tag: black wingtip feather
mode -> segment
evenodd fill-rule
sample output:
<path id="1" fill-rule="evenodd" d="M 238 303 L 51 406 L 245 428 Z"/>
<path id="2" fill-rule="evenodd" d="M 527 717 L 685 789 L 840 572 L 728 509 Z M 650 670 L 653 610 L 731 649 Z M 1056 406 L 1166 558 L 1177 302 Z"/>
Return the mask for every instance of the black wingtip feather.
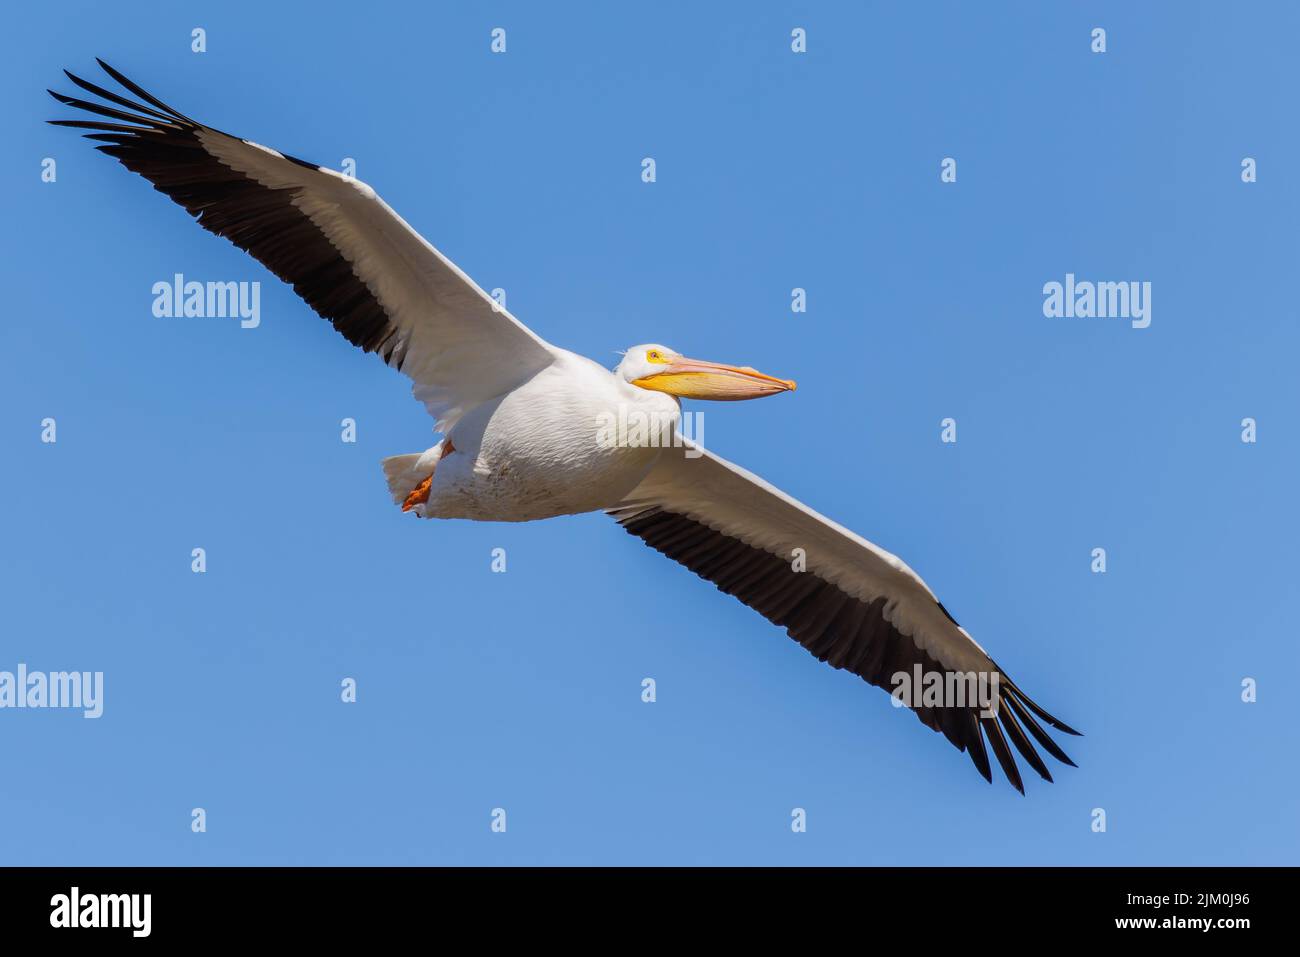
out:
<path id="1" fill-rule="evenodd" d="M 1003 673 L 1002 678 L 1003 682 L 1014 696 L 1018 698 L 1024 705 L 1042 720 L 1057 730 L 1075 736 L 1082 736 L 1082 733 L 1074 729 L 1041 707 Z"/>
<path id="2" fill-rule="evenodd" d="M 88 92 L 117 104 L 164 121 L 168 123 L 174 123 L 173 117 L 150 108 L 83 79 L 65 69 L 64 73 L 72 82 L 82 89 Z"/>
<path id="3" fill-rule="evenodd" d="M 100 131 L 111 131 L 136 135 L 154 132 L 151 128 L 116 124 L 104 122 L 76 120 L 46 120 L 48 124 L 62 127 L 78 129 L 88 129 Z"/>
<path id="4" fill-rule="evenodd" d="M 970 712 L 968 723 L 968 733 L 967 749 L 977 769 L 987 782 L 992 783 L 991 767 L 980 729 L 978 721 L 974 714 Z"/>
<path id="5" fill-rule="evenodd" d="M 1011 708 L 1024 724 L 1037 742 L 1057 760 L 1072 767 L 1077 767 L 1065 752 L 1042 729 L 1013 693 L 1002 696 L 1004 704 L 1009 704 Z"/>
<path id="6" fill-rule="evenodd" d="M 1001 723 L 1008 737 L 1020 753 L 1040 777 L 1051 783 L 1053 779 L 1045 763 L 1029 741 L 1017 721 L 1011 709 L 1006 707 L 998 707 L 997 718 Z"/>
<path id="7" fill-rule="evenodd" d="M 103 59 L 96 57 L 96 61 L 107 74 L 128 90 L 141 98 L 147 103 L 184 122 L 197 125 L 195 121 L 180 113 L 149 93 L 108 64 Z"/>
<path id="8" fill-rule="evenodd" d="M 180 126 L 173 120 L 161 120 L 135 113 L 131 113 L 60 94 L 53 94 L 62 103 L 85 111 L 92 114 L 130 123 L 145 124 L 152 129 L 160 129 L 181 130 Z"/>
<path id="9" fill-rule="evenodd" d="M 1025 790 L 1018 767 L 996 720 L 987 718 L 979 718 L 980 723 L 988 737 L 988 741 L 1010 783 L 1024 796 Z"/>

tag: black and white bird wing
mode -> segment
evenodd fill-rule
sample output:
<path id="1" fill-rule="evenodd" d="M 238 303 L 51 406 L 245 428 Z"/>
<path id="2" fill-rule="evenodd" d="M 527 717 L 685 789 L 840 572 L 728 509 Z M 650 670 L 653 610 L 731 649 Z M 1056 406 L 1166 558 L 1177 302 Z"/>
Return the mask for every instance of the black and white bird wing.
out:
<path id="1" fill-rule="evenodd" d="M 903 673 L 913 680 L 918 666 L 925 682 L 944 681 L 942 688 L 958 688 L 960 676 L 983 676 L 997 706 L 985 710 L 971 694 L 961 707 L 947 698 L 937 705 L 914 688 L 909 705 L 925 725 L 944 734 L 958 749 L 967 752 L 983 777 L 992 780 L 985 738 L 1012 785 L 1023 793 L 1023 783 L 1007 739 L 1045 780 L 1053 779 L 1030 739 L 1063 763 L 1074 764 L 1040 726 L 1034 716 L 1062 732 L 1078 734 L 1028 698 L 951 617 L 920 578 L 900 559 L 822 516 L 751 473 L 685 441 L 689 456 L 680 449 L 666 449 L 655 468 L 624 500 L 608 511 L 626 530 L 778 624 L 819 659 L 893 693 L 897 686 L 893 676 Z"/>
<path id="2" fill-rule="evenodd" d="M 96 119 L 49 121 L 56 125 L 92 130 L 87 137 L 105 143 L 98 147 L 180 204 L 207 230 L 231 240 L 287 283 L 352 343 L 412 377 L 416 394 L 444 432 L 469 408 L 512 389 L 555 360 L 554 349 L 511 316 L 401 218 L 367 184 L 206 126 L 178 113 L 100 60 L 102 69 L 143 104 L 66 73 L 73 83 L 107 103 L 91 102 L 49 91 L 61 102 L 95 115 Z"/>

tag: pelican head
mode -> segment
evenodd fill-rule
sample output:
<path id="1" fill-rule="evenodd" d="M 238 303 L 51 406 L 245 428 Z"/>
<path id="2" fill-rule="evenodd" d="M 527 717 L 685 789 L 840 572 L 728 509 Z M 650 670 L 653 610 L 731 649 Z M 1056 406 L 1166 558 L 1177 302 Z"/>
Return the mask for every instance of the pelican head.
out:
<path id="1" fill-rule="evenodd" d="M 685 357 L 668 347 L 657 344 L 643 344 L 629 348 L 614 373 L 633 386 L 684 398 L 732 401 L 758 398 L 796 389 L 796 382 L 771 377 L 747 367 L 739 367 Z"/>

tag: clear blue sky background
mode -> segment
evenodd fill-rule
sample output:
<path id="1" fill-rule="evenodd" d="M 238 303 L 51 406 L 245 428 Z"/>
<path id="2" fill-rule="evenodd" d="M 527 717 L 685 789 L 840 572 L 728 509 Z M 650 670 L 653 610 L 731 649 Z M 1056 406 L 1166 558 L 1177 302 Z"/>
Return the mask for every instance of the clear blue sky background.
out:
<path id="1" fill-rule="evenodd" d="M 1286 4 L 969 3 L 565 4 L 302 4 L 69 2 L 8 10 L 0 91 L 6 123 L 0 448 L 0 669 L 103 670 L 106 712 L 0 711 L 0 864 L 697 863 L 1014 864 L 1295 863 L 1297 855 L 1297 356 L 1296 9 Z M 377 460 L 432 445 L 429 421 L 400 376 L 353 349 L 269 273 L 50 118 L 71 115 L 44 95 L 65 66 L 94 77 L 96 54 L 199 120 L 330 166 L 355 157 L 359 175 L 485 288 L 505 287 L 512 310 L 546 338 L 614 365 L 614 351 L 647 340 L 799 379 L 797 395 L 706 409 L 707 444 L 905 558 L 1029 693 L 1087 734 L 1065 743 L 1080 765 L 1018 793 L 982 782 L 964 756 L 858 679 L 820 664 L 778 629 L 594 514 L 524 526 L 418 522 L 389 503 Z M 192 279 L 262 280 L 262 324 L 153 318 L 151 285 L 179 271 Z M 1043 318 L 1041 286 L 1065 276 L 1153 283 L 1153 324 Z M 939 443 L 940 419 L 958 420 L 958 444 Z M 508 54 L 489 53 L 489 31 L 507 29 Z M 808 54 L 790 53 L 792 27 L 808 29 Z M 1108 53 L 1089 52 L 1092 27 L 1108 29 Z M 507 834 L 489 832 L 491 808 L 508 810 Z M 1258 444 L 1240 442 L 1244 416 L 1259 420 Z M 1258 679 L 1258 704 L 1240 702 L 1242 678 Z M 958 183 L 939 182 L 944 156 L 958 159 Z M 359 703 L 339 702 L 345 676 L 358 679 Z M 208 573 L 190 573 L 191 548 L 207 549 Z M 191 808 L 207 809 L 208 833 L 190 833 Z M 45 416 L 58 419 L 58 444 L 39 442 Z M 358 420 L 357 444 L 339 441 L 341 418 Z M 794 286 L 809 290 L 806 315 L 788 308 Z M 207 28 L 208 53 L 189 52 L 194 26 Z M 1093 547 L 1108 549 L 1107 574 L 1089 571 Z M 508 549 L 508 573 L 490 572 L 492 548 Z M 1244 156 L 1258 159 L 1259 182 L 1240 182 Z M 791 808 L 807 809 L 808 833 L 791 833 Z M 42 157 L 58 160 L 57 183 L 40 182 Z M 640 182 L 644 156 L 658 160 L 658 183 Z M 658 703 L 639 700 L 644 676 L 658 680 Z M 1091 809 L 1107 810 L 1108 832 L 1092 833 Z"/>

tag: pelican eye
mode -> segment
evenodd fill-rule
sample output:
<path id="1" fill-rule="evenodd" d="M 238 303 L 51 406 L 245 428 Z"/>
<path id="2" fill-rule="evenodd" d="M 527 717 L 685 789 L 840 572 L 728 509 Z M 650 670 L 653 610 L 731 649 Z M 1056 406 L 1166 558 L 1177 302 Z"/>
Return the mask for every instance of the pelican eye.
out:
<path id="1" fill-rule="evenodd" d="M 666 361 L 660 352 L 656 350 L 651 350 L 647 352 L 646 357 L 648 361 L 655 363 L 664 363 Z"/>

